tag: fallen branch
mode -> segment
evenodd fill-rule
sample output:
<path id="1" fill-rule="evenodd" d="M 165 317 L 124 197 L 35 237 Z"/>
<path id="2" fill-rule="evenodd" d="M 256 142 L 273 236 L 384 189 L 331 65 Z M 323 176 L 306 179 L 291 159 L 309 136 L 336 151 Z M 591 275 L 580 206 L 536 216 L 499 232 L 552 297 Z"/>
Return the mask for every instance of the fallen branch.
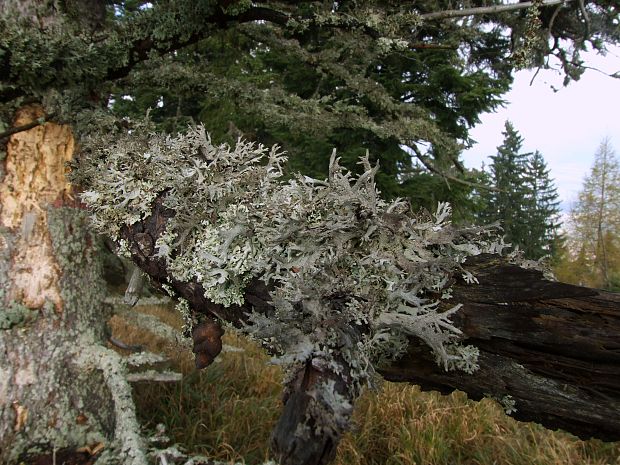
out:
<path id="1" fill-rule="evenodd" d="M 464 267 L 480 280 L 478 285 L 465 285 L 460 276 L 455 278 L 453 303 L 465 304 L 453 319 L 457 327 L 464 332 L 464 341 L 480 349 L 479 370 L 472 375 L 457 371 L 446 371 L 435 363 L 435 358 L 420 340 L 411 340 L 407 355 L 391 366 L 382 367 L 380 371 L 387 380 L 416 383 L 425 389 L 438 390 L 445 393 L 459 388 L 475 400 L 487 396 L 514 401 L 517 410 L 510 415 L 517 419 L 537 422 L 552 429 L 561 428 L 583 438 L 593 437 L 605 440 L 620 440 L 620 393 L 616 388 L 620 383 L 620 295 L 546 280 L 541 272 L 508 263 L 506 259 L 495 255 L 481 255 L 469 259 Z M 197 310 L 240 326 L 245 320 L 245 314 L 253 306 L 268 315 L 271 310 L 267 289 L 261 281 L 253 282 L 248 288 L 245 305 L 225 308 L 210 302 L 204 297 L 204 291 L 196 282 L 186 283 L 173 281 L 173 288 Z M 140 248 L 146 234 L 153 245 L 165 227 L 167 214 L 160 204 L 154 210 L 154 215 L 144 221 L 124 230 L 123 236 L 128 242 L 138 265 L 157 282 L 165 284 L 167 275 L 165 262 Z M 290 420 L 274 436 L 277 444 L 283 444 L 282 436 L 290 432 Z M 295 405 L 305 398 L 303 394 L 290 398 Z"/>
<path id="2" fill-rule="evenodd" d="M 344 171 L 333 153 L 326 181 L 300 177 L 290 182 L 280 182 L 282 158 L 277 151 L 239 141 L 236 147 L 213 146 L 202 128 L 172 140 L 150 135 L 136 150 L 148 153 L 147 157 L 105 146 L 105 156 L 91 158 L 97 164 L 105 160 L 107 171 L 84 165 L 88 188 L 83 197 L 94 209 L 96 224 L 116 237 L 122 249 L 159 286 L 177 298 L 187 324 L 192 325 L 197 367 L 206 367 L 221 349 L 219 319 L 242 328 L 275 353 L 286 371 L 284 413 L 274 433 L 273 449 L 281 464 L 328 464 L 348 423 L 354 400 L 387 358 L 410 351 L 413 373 L 406 372 L 407 359 L 383 370 L 389 379 L 422 380 L 423 387 L 451 390 L 460 385 L 476 399 L 486 394 L 503 400 L 510 412 L 516 407 L 520 418 L 538 421 L 549 427 L 560 426 L 581 436 L 618 437 L 619 393 L 608 387 L 618 385 L 618 299 L 610 298 L 607 307 L 594 307 L 588 299 L 597 292 L 546 280 L 542 273 L 513 264 L 499 254 L 506 246 L 486 228 L 465 228 L 449 224 L 450 207 L 441 203 L 433 215 L 414 215 L 404 201 L 382 202 L 374 186 L 375 167 L 363 158 L 364 173 L 355 178 Z M 600 373 L 606 374 L 602 386 L 593 396 L 583 380 Z M 570 309 L 576 314 L 593 313 L 604 328 L 566 313 Z M 556 299 L 573 298 L 557 312 L 548 310 Z M 564 335 L 577 333 L 581 347 Z M 599 348 L 604 346 L 606 358 L 601 362 Z M 539 367 L 529 364 L 531 358 L 542 361 Z M 124 201 L 118 199 L 118 189 L 126 193 Z M 125 151 L 129 142 L 117 142 Z M 258 163 L 268 155 L 267 165 Z"/>
<path id="3" fill-rule="evenodd" d="M 469 258 L 467 268 L 479 279 L 479 285 L 473 286 L 457 282 L 454 287 L 454 301 L 464 303 L 463 307 L 453 318 L 455 325 L 463 331 L 465 340 L 480 350 L 479 369 L 472 375 L 456 371 L 446 372 L 437 367 L 431 354 L 417 341 L 411 341 L 407 355 L 391 366 L 382 368 L 380 372 L 388 380 L 419 384 L 423 388 L 447 393 L 457 389 L 465 391 L 473 400 L 488 396 L 510 403 L 512 417 L 524 421 L 533 421 L 552 429 L 561 428 L 585 439 L 593 437 L 608 441 L 620 441 L 620 333 L 620 294 L 585 288 L 546 280 L 540 272 L 510 264 L 498 257 L 488 255 Z"/>

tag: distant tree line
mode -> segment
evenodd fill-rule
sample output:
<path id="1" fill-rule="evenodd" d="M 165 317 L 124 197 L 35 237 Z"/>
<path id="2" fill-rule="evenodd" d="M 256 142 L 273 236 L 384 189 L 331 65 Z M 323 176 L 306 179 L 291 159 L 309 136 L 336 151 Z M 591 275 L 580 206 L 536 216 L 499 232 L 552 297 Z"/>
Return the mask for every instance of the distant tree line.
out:
<path id="1" fill-rule="evenodd" d="M 616 291 L 620 291 L 620 165 L 609 139 L 605 138 L 601 143 L 595 155 L 594 162 L 589 174 L 585 178 L 577 200 L 570 211 L 565 244 L 559 251 L 555 271 L 559 280 L 571 283 Z"/>

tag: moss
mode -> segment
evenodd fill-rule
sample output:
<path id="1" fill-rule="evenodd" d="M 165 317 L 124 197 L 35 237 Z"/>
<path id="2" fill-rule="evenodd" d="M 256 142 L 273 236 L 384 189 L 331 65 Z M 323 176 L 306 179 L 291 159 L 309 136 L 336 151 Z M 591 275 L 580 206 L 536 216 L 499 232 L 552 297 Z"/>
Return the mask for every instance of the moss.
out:
<path id="1" fill-rule="evenodd" d="M 26 324 L 34 320 L 39 312 L 32 310 L 17 302 L 12 302 L 6 307 L 0 308 L 0 330 L 5 330 Z"/>

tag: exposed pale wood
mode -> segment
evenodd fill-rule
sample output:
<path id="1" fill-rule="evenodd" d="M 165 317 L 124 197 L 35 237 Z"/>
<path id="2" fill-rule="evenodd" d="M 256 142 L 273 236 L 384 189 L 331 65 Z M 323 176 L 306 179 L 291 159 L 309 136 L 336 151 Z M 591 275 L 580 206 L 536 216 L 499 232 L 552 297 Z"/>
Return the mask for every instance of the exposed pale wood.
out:
<path id="1" fill-rule="evenodd" d="M 58 283 L 60 272 L 54 257 L 47 227 L 47 206 L 58 200 L 70 195 L 70 187 L 65 177 L 66 170 L 65 165 L 73 156 L 74 142 L 70 127 L 48 123 L 29 130 L 12 135 L 7 145 L 7 156 L 5 162 L 5 176 L 0 185 L 0 225 L 15 230 L 19 228 L 21 233 L 16 246 L 16 254 L 12 257 L 9 275 L 12 282 L 9 291 L 11 299 L 19 301 L 30 308 L 40 308 L 46 300 L 52 301 L 58 310 L 63 306 Z M 15 126 L 22 126 L 37 120 L 43 116 L 43 111 L 39 106 L 33 105 L 21 109 L 16 113 Z"/>

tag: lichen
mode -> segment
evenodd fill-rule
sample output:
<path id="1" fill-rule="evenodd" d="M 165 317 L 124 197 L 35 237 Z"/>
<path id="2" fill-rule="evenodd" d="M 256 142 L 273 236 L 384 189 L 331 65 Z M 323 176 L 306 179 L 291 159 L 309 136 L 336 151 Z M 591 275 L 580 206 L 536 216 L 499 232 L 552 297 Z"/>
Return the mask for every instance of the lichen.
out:
<path id="1" fill-rule="evenodd" d="M 55 257 L 62 273 L 60 281 L 61 294 L 64 304 L 63 316 L 67 319 L 75 319 L 76 325 L 76 332 L 90 334 L 94 341 L 99 342 L 105 340 L 105 321 L 111 314 L 110 310 L 104 303 L 104 287 L 102 277 L 103 271 L 100 252 L 101 240 L 89 229 L 89 220 L 87 212 L 67 207 L 47 208 L 48 227 Z"/>
<path id="2" fill-rule="evenodd" d="M 106 386 L 112 397 L 115 416 L 114 436 L 115 442 L 109 447 L 105 449 L 102 456 L 99 460 L 103 463 L 116 463 L 120 460 L 126 465 L 148 465 L 146 454 L 146 445 L 141 435 L 139 424 L 136 417 L 135 409 L 131 393 L 131 388 L 128 383 L 125 365 L 120 356 L 113 351 L 100 346 L 93 346 L 88 339 L 82 339 L 77 345 L 83 349 L 76 355 L 78 364 L 87 370 L 98 370 L 102 374 Z"/>
<path id="3" fill-rule="evenodd" d="M 447 370 L 459 370 L 469 374 L 472 374 L 479 369 L 478 360 L 480 353 L 478 348 L 472 345 L 450 344 L 444 347 L 446 356 L 443 358 L 444 368 Z M 439 363 L 442 360 L 438 360 Z"/>
<path id="4" fill-rule="evenodd" d="M 512 58 L 514 64 L 517 69 L 523 69 L 535 66 L 540 58 L 540 54 L 539 50 L 544 49 L 547 45 L 547 32 L 543 26 L 541 18 L 541 8 L 543 5 L 543 0 L 533 0 L 526 14 L 525 29 L 521 37 L 517 37 L 516 46 Z"/>
<path id="5" fill-rule="evenodd" d="M 223 7 L 223 11 L 227 14 L 233 16 L 239 15 L 247 10 L 252 7 L 252 2 L 249 0 L 240 0 L 233 2 L 226 7 Z"/>
<path id="6" fill-rule="evenodd" d="M 365 171 L 356 177 L 342 169 L 335 153 L 331 156 L 329 177 L 323 181 L 299 175 L 288 181 L 282 180 L 285 157 L 277 147 L 269 148 L 241 140 L 234 147 L 213 144 L 202 126 L 175 137 L 158 135 L 140 126 L 132 134 L 92 146 L 90 158 L 82 162 L 77 175 L 88 191 L 83 197 L 90 209 L 94 226 L 115 237 L 121 227 L 149 215 L 154 197 L 163 196 L 165 206 L 176 212 L 164 235 L 157 241 L 157 254 L 167 260 L 172 277 L 184 282 L 196 281 L 202 285 L 209 300 L 226 305 L 242 303 L 245 285 L 254 277 L 273 284 L 274 315 L 251 314 L 245 331 L 282 355 L 280 361 L 292 372 L 311 359 L 338 373 L 343 362 L 351 368 L 351 384 L 358 387 L 372 378 L 377 362 L 403 352 L 407 336 L 415 336 L 427 342 L 445 368 L 475 369 L 476 350 L 458 347 L 460 332 L 449 320 L 459 307 L 443 302 L 450 298 L 450 277 L 456 272 L 463 273 L 465 280 L 475 286 L 476 278 L 460 266 L 467 256 L 489 250 L 503 250 L 490 229 L 455 227 L 450 222 L 451 206 L 441 202 L 435 213 L 413 214 L 405 200 L 382 201 L 373 181 L 378 167 L 371 167 L 367 156 L 360 161 Z"/>
<path id="7" fill-rule="evenodd" d="M 140 352 L 129 355 L 125 360 L 126 364 L 131 367 L 140 367 L 157 365 L 161 364 L 167 360 L 164 357 L 158 354 L 146 352 Z"/>
<path id="8" fill-rule="evenodd" d="M 487 398 L 492 399 L 497 402 L 504 411 L 506 415 L 511 415 L 517 412 L 516 403 L 515 399 L 510 395 L 504 395 L 500 394 L 494 395 L 489 393 L 485 393 L 484 396 Z"/>
<path id="9" fill-rule="evenodd" d="M 499 401 L 500 405 L 502 406 L 504 410 L 507 415 L 510 415 L 517 412 L 516 403 L 516 402 L 513 397 L 509 395 L 504 395 Z"/>
<path id="10" fill-rule="evenodd" d="M 182 330 L 182 334 L 189 338 L 197 322 L 196 316 L 191 310 L 187 299 L 179 298 L 175 307 L 176 311 L 180 313 L 183 323 Z"/>

